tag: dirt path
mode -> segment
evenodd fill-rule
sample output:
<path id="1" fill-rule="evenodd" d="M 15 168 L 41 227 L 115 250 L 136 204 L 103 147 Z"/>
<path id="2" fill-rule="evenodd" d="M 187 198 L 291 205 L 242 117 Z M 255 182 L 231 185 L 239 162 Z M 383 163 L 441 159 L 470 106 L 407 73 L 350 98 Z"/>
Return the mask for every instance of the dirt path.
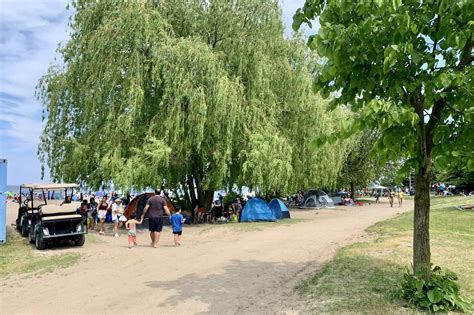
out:
<path id="1" fill-rule="evenodd" d="M 188 314 L 205 313 L 220 314 L 251 313 L 267 314 L 280 313 L 305 313 L 306 306 L 294 292 L 295 284 L 314 272 L 330 259 L 340 247 L 364 238 L 364 229 L 375 223 L 413 208 L 413 203 L 407 200 L 403 208 L 390 208 L 388 203 L 359 207 L 342 207 L 332 210 L 306 211 L 292 211 L 293 218 L 306 219 L 294 224 L 284 225 L 256 224 L 256 229 L 247 225 L 243 228 L 237 225 L 192 227 L 184 230 L 183 246 L 179 248 L 172 247 L 172 238 L 169 228 L 163 234 L 160 248 L 154 249 L 148 246 L 149 240 L 147 232 L 137 235 L 141 246 L 128 250 L 125 232 L 117 239 L 109 236 L 99 237 L 104 241 L 96 244 L 87 244 L 82 248 L 48 250 L 38 254 L 45 255 L 64 251 L 80 252 L 82 256 L 81 262 L 69 268 L 38 276 L 24 277 L 14 277 L 2 281 L 0 307 L 2 314 L 19 313 L 132 313 Z"/>

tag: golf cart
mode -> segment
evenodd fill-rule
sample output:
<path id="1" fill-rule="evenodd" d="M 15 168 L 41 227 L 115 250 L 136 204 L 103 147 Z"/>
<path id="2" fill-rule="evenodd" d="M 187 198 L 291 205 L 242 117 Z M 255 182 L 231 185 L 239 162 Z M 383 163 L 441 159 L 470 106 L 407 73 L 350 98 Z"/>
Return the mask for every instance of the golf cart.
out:
<path id="1" fill-rule="evenodd" d="M 21 235 L 28 238 L 31 243 L 35 243 L 37 249 L 44 249 L 48 244 L 56 240 L 72 240 L 78 246 L 82 246 L 85 241 L 86 227 L 83 223 L 83 218 L 79 211 L 80 207 L 80 203 L 76 202 L 71 202 L 74 188 L 79 187 L 75 184 L 25 184 L 20 186 L 20 192 L 18 216 L 16 220 L 16 226 Z"/>

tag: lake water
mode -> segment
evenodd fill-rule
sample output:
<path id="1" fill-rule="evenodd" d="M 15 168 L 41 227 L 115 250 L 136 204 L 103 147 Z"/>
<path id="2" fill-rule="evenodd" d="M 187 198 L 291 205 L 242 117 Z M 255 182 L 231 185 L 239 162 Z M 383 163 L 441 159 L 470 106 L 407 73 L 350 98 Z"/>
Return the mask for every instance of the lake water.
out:
<path id="1" fill-rule="evenodd" d="M 20 189 L 20 185 L 7 185 L 7 191 L 16 194 L 14 193 L 19 193 Z"/>

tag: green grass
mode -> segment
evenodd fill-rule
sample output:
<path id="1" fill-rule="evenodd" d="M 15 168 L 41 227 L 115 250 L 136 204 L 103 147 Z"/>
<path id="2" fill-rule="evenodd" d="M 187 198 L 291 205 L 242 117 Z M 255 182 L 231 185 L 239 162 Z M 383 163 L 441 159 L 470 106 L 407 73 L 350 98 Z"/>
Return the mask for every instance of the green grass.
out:
<path id="1" fill-rule="evenodd" d="M 28 241 L 27 239 L 22 237 L 15 231 L 8 227 L 7 232 L 7 243 L 0 246 L 0 278 L 4 278 L 15 274 L 34 273 L 42 272 L 40 273 L 50 272 L 58 268 L 65 268 L 77 262 L 80 258 L 80 254 L 76 253 L 68 253 L 45 255 L 36 250 Z"/>
<path id="2" fill-rule="evenodd" d="M 399 297 L 399 286 L 404 271 L 412 265 L 412 235 L 413 213 L 409 212 L 376 224 L 367 230 L 376 235 L 375 241 L 370 243 L 358 243 L 344 248 L 339 251 L 333 261 L 329 263 L 318 273 L 298 286 L 300 293 L 307 298 L 315 313 L 338 313 L 342 312 L 361 313 L 415 313 L 415 310 L 404 307 L 403 302 Z M 462 294 L 472 299 L 474 298 L 474 266 L 472 262 L 474 255 L 474 212 L 457 210 L 454 206 L 465 204 L 474 203 L 474 197 L 434 197 L 431 201 L 431 241 L 432 263 L 457 273 Z"/>
<path id="3" fill-rule="evenodd" d="M 206 225 L 199 233 L 202 234 L 215 229 L 226 229 L 240 231 L 258 231 L 267 228 L 282 226 L 295 224 L 308 220 L 306 219 L 296 219 L 290 218 L 292 219 L 287 219 L 281 220 L 274 222 L 250 222 L 234 223 L 218 224 Z"/>

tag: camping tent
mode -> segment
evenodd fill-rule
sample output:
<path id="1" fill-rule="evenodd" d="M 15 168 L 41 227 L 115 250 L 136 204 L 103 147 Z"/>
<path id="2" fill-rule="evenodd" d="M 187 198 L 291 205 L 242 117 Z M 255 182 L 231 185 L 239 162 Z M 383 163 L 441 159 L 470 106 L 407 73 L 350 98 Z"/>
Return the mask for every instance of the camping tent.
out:
<path id="1" fill-rule="evenodd" d="M 241 222 L 265 221 L 277 221 L 272 211 L 268 206 L 262 199 L 258 198 L 251 198 L 246 204 L 242 211 L 241 218 Z"/>
<path id="2" fill-rule="evenodd" d="M 268 205 L 271 210 L 273 213 L 276 219 L 281 219 L 290 218 L 290 213 L 286 205 L 279 199 L 272 199 Z"/>
<path id="3" fill-rule="evenodd" d="M 155 195 L 155 193 L 144 193 L 137 196 L 133 199 L 131 201 L 125 209 L 124 212 L 125 217 L 129 219 L 136 213 L 138 219 L 141 216 L 149 198 Z M 167 206 L 171 213 L 175 212 L 173 204 L 168 200 L 167 201 Z M 148 213 L 147 216 L 148 218 Z"/>
<path id="4" fill-rule="evenodd" d="M 334 202 L 324 191 L 320 190 L 309 190 L 304 196 L 304 200 L 302 206 L 301 204 L 301 208 L 319 208 L 324 207 L 329 208 L 333 208 L 335 207 Z"/>

